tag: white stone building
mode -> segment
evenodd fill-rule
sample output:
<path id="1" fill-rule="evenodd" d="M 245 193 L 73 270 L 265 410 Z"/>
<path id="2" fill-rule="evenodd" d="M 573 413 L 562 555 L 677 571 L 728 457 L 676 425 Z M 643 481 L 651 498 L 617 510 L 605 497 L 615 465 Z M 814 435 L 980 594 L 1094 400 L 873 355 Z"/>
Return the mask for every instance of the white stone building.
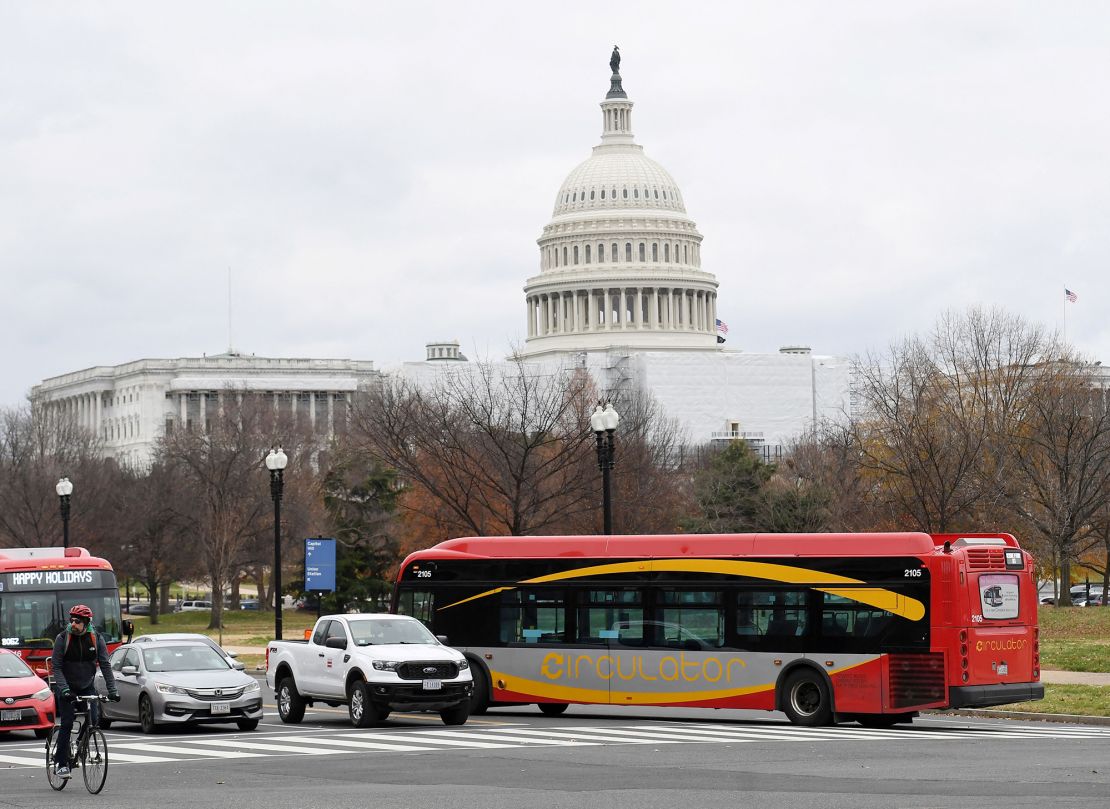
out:
<path id="1" fill-rule="evenodd" d="M 814 355 L 807 346 L 788 346 L 773 354 L 754 354 L 726 348 L 718 339 L 718 279 L 701 264 L 701 235 L 688 215 L 681 190 L 669 173 L 645 155 L 632 134 L 632 108 L 619 76 L 619 57 L 615 54 L 610 89 L 602 103 L 602 136 L 590 157 L 571 171 L 557 192 L 552 217 L 539 238 L 540 271 L 525 283 L 527 337 L 523 356 L 539 361 L 588 367 L 603 388 L 612 391 L 632 384 L 651 391 L 671 416 L 679 420 L 693 443 L 744 437 L 756 445 L 781 445 L 822 419 L 837 419 L 850 410 L 850 364 L 846 358 Z"/>
<path id="2" fill-rule="evenodd" d="M 315 430 L 331 435 L 339 419 L 345 419 L 354 393 L 372 384 L 378 375 L 370 361 L 339 359 L 281 359 L 231 353 L 197 358 L 145 359 L 114 366 L 99 366 L 46 379 L 31 390 L 32 403 L 69 414 L 103 441 L 104 454 L 126 465 L 147 466 L 158 438 L 176 427 L 205 430 L 208 422 L 219 417 L 224 397 L 262 396 L 272 399 L 275 411 L 289 413 Z"/>

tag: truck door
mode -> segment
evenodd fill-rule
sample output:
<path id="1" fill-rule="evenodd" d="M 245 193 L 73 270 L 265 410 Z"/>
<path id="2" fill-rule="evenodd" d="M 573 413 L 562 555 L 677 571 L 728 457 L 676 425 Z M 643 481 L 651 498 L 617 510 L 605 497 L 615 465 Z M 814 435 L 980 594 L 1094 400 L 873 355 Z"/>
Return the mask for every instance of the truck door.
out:
<path id="1" fill-rule="evenodd" d="M 318 693 L 322 695 L 344 698 L 346 672 L 353 646 L 343 621 L 332 620 L 327 629 L 322 650 L 324 659 L 324 665 L 320 687 Z M 334 639 L 343 639 L 348 644 L 346 648 L 332 648 L 327 645 L 328 641 Z"/>
<path id="2" fill-rule="evenodd" d="M 317 623 L 313 634 L 304 650 L 303 664 L 298 688 L 301 692 L 315 695 L 324 693 L 327 670 L 327 650 L 324 644 L 328 629 L 334 621 L 328 620 L 322 620 Z M 292 653 L 296 654 L 299 650 L 294 648 Z"/>

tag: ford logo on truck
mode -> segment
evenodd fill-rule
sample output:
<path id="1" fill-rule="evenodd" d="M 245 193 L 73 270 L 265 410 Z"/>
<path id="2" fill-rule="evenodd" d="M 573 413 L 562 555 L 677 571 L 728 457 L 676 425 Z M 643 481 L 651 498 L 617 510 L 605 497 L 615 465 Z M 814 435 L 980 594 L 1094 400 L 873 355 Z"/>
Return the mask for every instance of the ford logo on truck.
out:
<path id="1" fill-rule="evenodd" d="M 423 673 L 428 674 L 433 674 L 437 672 L 437 667 L 433 666 L 428 666 L 423 668 Z"/>

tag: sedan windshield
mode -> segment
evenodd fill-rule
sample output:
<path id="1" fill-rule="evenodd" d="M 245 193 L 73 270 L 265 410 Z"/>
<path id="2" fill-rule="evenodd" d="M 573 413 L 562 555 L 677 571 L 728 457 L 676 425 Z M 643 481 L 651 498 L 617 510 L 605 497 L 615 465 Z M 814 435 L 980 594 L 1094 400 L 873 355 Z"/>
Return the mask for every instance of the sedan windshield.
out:
<path id="1" fill-rule="evenodd" d="M 221 656 L 209 647 L 200 645 L 182 646 L 159 645 L 142 649 L 144 662 L 148 671 L 155 672 L 226 670 L 230 667 Z"/>
<path id="2" fill-rule="evenodd" d="M 377 618 L 349 621 L 349 628 L 357 646 L 399 644 L 435 644 L 439 642 L 421 622 L 411 619 L 388 619 Z"/>
<path id="3" fill-rule="evenodd" d="M 15 654 L 0 654 L 0 678 L 23 678 L 33 676 L 33 671 Z"/>

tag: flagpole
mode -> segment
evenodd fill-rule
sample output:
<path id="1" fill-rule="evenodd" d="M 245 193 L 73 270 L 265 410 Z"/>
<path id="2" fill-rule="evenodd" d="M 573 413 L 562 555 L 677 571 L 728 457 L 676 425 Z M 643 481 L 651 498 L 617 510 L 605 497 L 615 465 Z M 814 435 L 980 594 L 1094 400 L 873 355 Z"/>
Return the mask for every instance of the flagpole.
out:
<path id="1" fill-rule="evenodd" d="M 1067 343 L 1066 330 L 1066 316 L 1068 300 L 1067 297 L 1067 290 L 1065 287 L 1065 296 L 1063 304 L 1063 341 L 1066 348 Z"/>

